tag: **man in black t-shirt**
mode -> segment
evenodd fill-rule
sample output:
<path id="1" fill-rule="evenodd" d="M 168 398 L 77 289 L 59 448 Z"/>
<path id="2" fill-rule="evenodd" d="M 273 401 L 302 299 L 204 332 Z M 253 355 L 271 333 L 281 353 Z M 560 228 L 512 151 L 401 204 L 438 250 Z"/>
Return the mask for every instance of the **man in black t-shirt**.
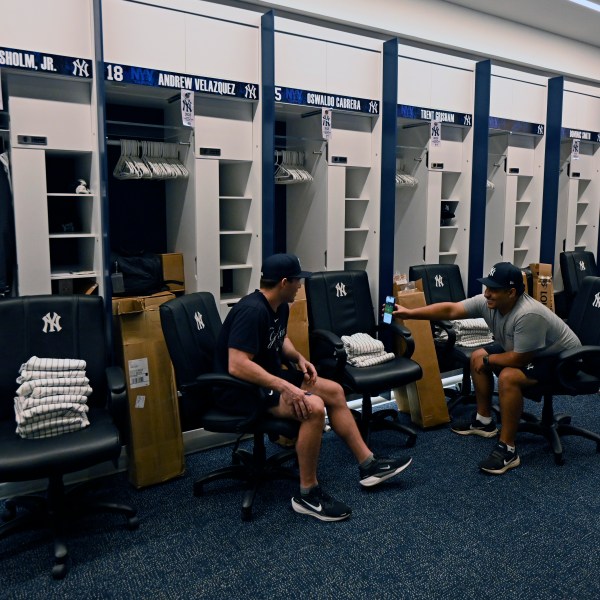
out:
<path id="1" fill-rule="evenodd" d="M 297 351 L 286 334 L 289 314 L 289 303 L 293 301 L 301 285 L 302 279 L 311 275 L 302 271 L 298 257 L 290 254 L 277 254 L 267 258 L 262 265 L 260 289 L 244 297 L 232 308 L 224 322 L 218 342 L 216 361 L 218 370 L 268 389 L 268 411 L 274 415 L 299 421 L 300 427 L 296 447 L 300 471 L 300 493 L 292 498 L 292 507 L 297 513 L 309 515 L 324 521 L 336 521 L 348 518 L 352 512 L 349 507 L 327 494 L 318 484 L 317 467 L 326 410 L 332 428 L 343 439 L 359 462 L 360 484 L 369 488 L 401 472 L 410 464 L 412 459 L 391 459 L 374 456 L 363 440 L 346 402 L 343 390 L 336 382 L 318 377 L 314 366 Z M 246 406 L 243 399 L 224 396 L 219 402 L 221 407 L 236 413 L 253 411 L 254 405 Z M 282 368 L 283 359 L 295 363 L 298 369 L 287 370 Z"/>

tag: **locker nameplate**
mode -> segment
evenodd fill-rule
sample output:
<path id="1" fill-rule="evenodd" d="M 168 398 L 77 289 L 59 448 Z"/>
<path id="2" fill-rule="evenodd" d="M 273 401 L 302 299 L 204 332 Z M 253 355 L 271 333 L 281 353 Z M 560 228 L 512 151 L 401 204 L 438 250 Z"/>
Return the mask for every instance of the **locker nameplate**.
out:
<path id="1" fill-rule="evenodd" d="M 93 65 L 91 60 L 83 58 L 65 56 L 34 51 L 16 49 L 0 47 L 0 68 L 13 68 L 53 75 L 57 75 L 88 79 L 92 78 L 93 74 Z"/>
<path id="2" fill-rule="evenodd" d="M 199 154 L 202 156 L 221 156 L 221 150 L 220 148 L 216 148 L 200 147 L 199 150 Z"/>
<path id="3" fill-rule="evenodd" d="M 47 145 L 48 141 L 47 142 L 47 137 L 43 136 L 38 136 L 18 135 L 17 140 L 19 144 L 28 145 Z"/>

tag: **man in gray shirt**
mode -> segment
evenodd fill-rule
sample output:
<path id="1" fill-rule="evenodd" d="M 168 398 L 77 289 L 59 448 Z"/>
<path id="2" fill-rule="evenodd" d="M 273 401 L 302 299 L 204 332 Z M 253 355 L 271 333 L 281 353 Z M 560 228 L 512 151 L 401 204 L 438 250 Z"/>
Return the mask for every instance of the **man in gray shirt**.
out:
<path id="1" fill-rule="evenodd" d="M 452 431 L 461 435 L 476 435 L 487 438 L 494 437 L 498 431 L 491 413 L 491 400 L 494 387 L 493 374 L 497 374 L 502 426 L 498 444 L 489 457 L 478 465 L 482 471 L 493 474 L 502 474 L 521 463 L 516 451 L 515 438 L 523 406 L 523 389 L 544 380 L 554 368 L 557 352 L 582 345 L 577 337 L 557 315 L 524 292 L 524 283 L 520 269 L 507 261 L 493 265 L 487 277 L 477 280 L 485 286 L 484 293 L 457 303 L 444 302 L 413 309 L 396 306 L 393 315 L 403 319 L 448 320 L 471 318 L 483 318 L 494 335 L 495 345 L 475 350 L 471 358 L 471 370 L 478 409 L 469 422 L 453 425 Z"/>

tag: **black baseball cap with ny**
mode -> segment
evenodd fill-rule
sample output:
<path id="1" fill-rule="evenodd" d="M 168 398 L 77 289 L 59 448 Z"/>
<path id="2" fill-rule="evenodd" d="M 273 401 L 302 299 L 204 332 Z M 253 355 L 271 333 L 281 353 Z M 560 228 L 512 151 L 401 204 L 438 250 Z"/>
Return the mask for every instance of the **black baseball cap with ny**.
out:
<path id="1" fill-rule="evenodd" d="M 284 253 L 278 253 L 270 256 L 264 259 L 261 270 L 261 278 L 268 281 L 278 282 L 284 279 L 308 278 L 313 274 L 302 270 L 298 257 L 292 254 Z"/>
<path id="2" fill-rule="evenodd" d="M 490 270 L 487 277 L 476 280 L 489 288 L 496 289 L 506 289 L 515 288 L 520 296 L 524 291 L 524 287 L 523 276 L 521 270 L 510 262 L 501 262 L 495 264 Z"/>

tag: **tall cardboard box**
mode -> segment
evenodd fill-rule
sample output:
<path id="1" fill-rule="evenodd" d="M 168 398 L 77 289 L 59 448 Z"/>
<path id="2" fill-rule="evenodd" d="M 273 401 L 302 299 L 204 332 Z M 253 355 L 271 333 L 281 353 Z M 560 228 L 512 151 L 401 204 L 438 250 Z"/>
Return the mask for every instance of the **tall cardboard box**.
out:
<path id="1" fill-rule="evenodd" d="M 430 323 L 425 320 L 411 320 L 399 321 L 410 330 L 415 343 L 415 350 L 411 358 L 421 366 L 423 373 L 423 377 L 412 386 L 407 386 L 406 390 L 393 390 L 400 410 L 406 412 L 407 405 L 414 423 L 424 428 L 440 425 L 450 421 L 446 400 L 442 385 Z M 424 293 L 419 290 L 409 292 L 399 292 L 396 296 L 396 304 L 408 308 L 416 308 L 426 305 Z"/>
<path id="2" fill-rule="evenodd" d="M 533 279 L 533 287 L 532 296 L 548 308 L 554 312 L 555 311 L 554 300 L 554 295 L 552 277 L 552 265 L 541 263 L 531 263 L 530 268 Z"/>
<path id="3" fill-rule="evenodd" d="M 307 305 L 304 284 L 298 292 L 294 301 L 290 306 L 290 311 L 287 330 L 287 335 L 295 347 L 306 359 L 310 360 L 309 353 L 308 328 L 308 322 Z"/>
<path id="4" fill-rule="evenodd" d="M 116 326 L 116 346 L 126 377 L 130 419 L 130 437 L 128 449 L 129 468 L 129 478 L 132 484 L 139 488 L 169 480 L 184 473 L 184 453 L 178 406 L 178 401 L 172 366 L 162 331 L 159 312 L 159 305 L 175 297 L 170 292 L 163 292 L 152 296 L 117 298 L 113 299 L 113 313 Z"/>

